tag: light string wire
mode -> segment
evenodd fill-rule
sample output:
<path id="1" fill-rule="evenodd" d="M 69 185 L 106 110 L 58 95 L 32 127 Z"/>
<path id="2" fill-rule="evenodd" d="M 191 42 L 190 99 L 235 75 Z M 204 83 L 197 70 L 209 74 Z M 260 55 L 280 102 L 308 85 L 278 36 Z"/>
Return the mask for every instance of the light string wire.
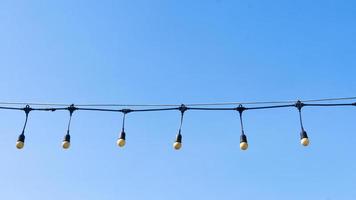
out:
<path id="1" fill-rule="evenodd" d="M 185 106 L 211 106 L 226 105 L 224 106 L 233 105 L 237 105 L 241 104 L 245 105 L 262 104 L 283 104 L 294 103 L 297 101 L 293 100 L 283 100 L 279 101 L 255 101 L 237 102 L 233 102 L 211 103 L 193 103 L 185 104 Z M 76 106 L 80 107 L 177 107 L 181 105 L 177 104 L 76 104 Z M 0 101 L 0 105 L 17 105 L 22 106 L 26 105 L 35 106 L 67 106 L 71 104 L 59 103 L 47 103 L 25 102 L 3 102 L 5 101 L 1 102 Z M 335 101 L 356 100 L 356 97 L 341 97 L 337 98 L 332 98 L 314 99 L 310 99 L 301 101 L 305 103 L 310 102 L 316 102 Z"/>
<path id="2" fill-rule="evenodd" d="M 87 111 L 110 112 L 119 112 L 123 113 L 132 112 L 147 112 L 164 111 L 181 110 L 181 105 L 180 107 L 160 108 L 136 109 L 114 109 L 98 108 L 80 107 L 76 105 L 72 104 L 71 106 L 67 107 L 57 107 L 41 108 L 29 107 L 28 104 L 25 108 L 17 107 L 12 107 L 4 106 L 0 107 L 0 110 L 14 110 L 23 111 L 27 106 L 33 111 L 52 111 L 50 112 L 58 111 L 74 109 L 77 111 Z M 238 110 L 238 107 L 189 107 L 184 104 L 186 110 L 190 110 L 211 111 L 234 111 Z M 356 102 L 352 103 L 331 103 L 315 104 L 303 103 L 303 107 L 331 107 L 352 106 L 356 106 Z M 293 107 L 297 107 L 298 100 L 297 103 L 292 104 L 276 105 L 266 106 L 244 107 L 245 110 L 256 110 L 271 109 L 278 108 Z"/>

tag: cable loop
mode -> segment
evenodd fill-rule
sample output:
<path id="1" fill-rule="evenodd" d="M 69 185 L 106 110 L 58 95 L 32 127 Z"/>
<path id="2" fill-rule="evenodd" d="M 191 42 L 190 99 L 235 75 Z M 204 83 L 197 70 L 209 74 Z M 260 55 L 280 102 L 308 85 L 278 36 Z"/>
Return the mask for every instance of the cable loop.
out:
<path id="1" fill-rule="evenodd" d="M 241 115 L 243 111 L 244 111 L 248 108 L 244 107 L 243 106 L 241 103 L 237 108 L 236 106 L 236 109 L 240 114 Z"/>
<path id="2" fill-rule="evenodd" d="M 70 113 L 70 116 L 72 116 L 73 112 L 78 109 L 78 108 L 73 105 L 75 104 L 72 104 L 67 108 Z"/>
<path id="3" fill-rule="evenodd" d="M 34 110 L 28 105 L 26 105 L 23 109 L 27 116 L 29 114 L 30 112 L 30 111 Z"/>
<path id="4" fill-rule="evenodd" d="M 185 114 L 183 113 L 189 109 L 189 108 L 184 105 L 185 104 L 180 104 L 182 105 L 177 109 L 183 114 Z"/>
<path id="5" fill-rule="evenodd" d="M 67 135 L 69 135 L 71 125 L 72 115 L 74 111 L 78 109 L 78 108 L 75 107 L 74 104 L 72 104 L 66 109 L 68 110 L 70 115 L 67 127 Z"/>
<path id="6" fill-rule="evenodd" d="M 299 111 L 306 105 L 303 103 L 299 100 L 298 100 L 295 105 L 295 106 Z"/>
<path id="7" fill-rule="evenodd" d="M 133 111 L 130 109 L 123 109 L 120 111 L 124 114 L 127 114 Z"/>

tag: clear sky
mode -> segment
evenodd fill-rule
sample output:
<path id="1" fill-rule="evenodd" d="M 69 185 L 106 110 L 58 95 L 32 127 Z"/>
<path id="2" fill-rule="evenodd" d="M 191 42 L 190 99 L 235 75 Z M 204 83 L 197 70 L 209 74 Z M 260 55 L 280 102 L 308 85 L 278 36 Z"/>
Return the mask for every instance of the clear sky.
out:
<path id="1" fill-rule="evenodd" d="M 264 101 L 356 96 L 356 5 L 354 1 L 284 1 L 190 0 L 168 1 L 71 1 L 25 1 L 1 0 L 0 5 L 0 101 L 83 103 L 126 103 L 135 104 L 158 103 L 186 103 L 244 101 Z M 0 110 L 0 185 L 1 199 L 23 200 L 27 199 L 108 200 L 120 199 L 131 200 L 145 199 L 160 200 L 202 199 L 207 200 L 225 199 L 274 200 L 354 200 L 356 196 L 356 164 L 355 160 L 356 142 L 355 108 L 305 108 L 303 122 L 311 140 L 311 147 L 303 148 L 299 142 L 299 124 L 296 108 L 262 111 L 250 111 L 245 114 L 245 130 L 251 147 L 243 153 L 239 148 L 240 129 L 237 112 L 187 112 L 183 129 L 183 147 L 181 151 L 173 151 L 172 145 L 179 123 L 179 111 L 156 113 L 133 113 L 128 115 L 126 124 L 127 146 L 123 149 L 116 148 L 116 140 L 120 131 L 122 115 L 117 113 L 75 112 L 72 123 L 72 147 L 66 152 L 60 146 L 66 130 L 68 112 L 31 113 L 26 132 L 26 146 L 21 152 L 14 147 L 23 123 L 25 113 Z"/>

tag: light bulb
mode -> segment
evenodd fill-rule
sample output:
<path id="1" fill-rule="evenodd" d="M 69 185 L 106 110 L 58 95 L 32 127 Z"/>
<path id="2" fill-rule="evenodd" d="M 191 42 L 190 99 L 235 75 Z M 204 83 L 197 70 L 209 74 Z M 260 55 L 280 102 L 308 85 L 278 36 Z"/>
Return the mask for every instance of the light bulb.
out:
<path id="1" fill-rule="evenodd" d="M 23 132 L 22 134 L 20 134 L 16 143 L 16 148 L 18 149 L 22 149 L 24 146 L 25 136 Z"/>
<path id="2" fill-rule="evenodd" d="M 308 137 L 306 131 L 302 130 L 301 134 L 300 132 L 301 140 L 300 141 L 303 146 L 308 146 L 310 142 Z"/>
<path id="3" fill-rule="evenodd" d="M 173 145 L 174 149 L 177 150 L 181 149 L 182 145 L 182 136 L 180 132 L 180 130 L 176 137 L 176 139 Z"/>
<path id="4" fill-rule="evenodd" d="M 24 146 L 24 142 L 20 141 L 17 141 L 16 145 L 17 149 L 22 149 Z"/>
<path id="5" fill-rule="evenodd" d="M 62 148 L 65 149 L 69 149 L 70 145 L 70 138 L 69 131 L 65 136 L 62 143 Z"/>
<path id="6" fill-rule="evenodd" d="M 248 144 L 246 135 L 243 133 L 240 137 L 240 149 L 243 150 L 247 150 L 248 148 Z"/>
<path id="7" fill-rule="evenodd" d="M 243 150 L 247 150 L 248 148 L 248 143 L 244 142 L 241 142 L 240 145 L 240 149 Z"/>
<path id="8" fill-rule="evenodd" d="M 117 141 L 117 145 L 120 147 L 124 147 L 126 143 L 126 134 L 124 130 L 123 129 L 118 140 Z"/>
<path id="9" fill-rule="evenodd" d="M 69 149 L 70 145 L 70 142 L 66 141 L 63 141 L 62 144 L 63 149 Z"/>
<path id="10" fill-rule="evenodd" d="M 124 147 L 126 143 L 125 139 L 118 139 L 117 141 L 117 145 L 120 147 Z"/>
<path id="11" fill-rule="evenodd" d="M 181 149 L 182 145 L 182 143 L 178 142 L 174 142 L 173 146 L 175 150 L 177 150 Z"/>
<path id="12" fill-rule="evenodd" d="M 309 144 L 309 139 L 308 138 L 305 138 L 301 139 L 301 144 L 304 146 L 308 146 Z"/>

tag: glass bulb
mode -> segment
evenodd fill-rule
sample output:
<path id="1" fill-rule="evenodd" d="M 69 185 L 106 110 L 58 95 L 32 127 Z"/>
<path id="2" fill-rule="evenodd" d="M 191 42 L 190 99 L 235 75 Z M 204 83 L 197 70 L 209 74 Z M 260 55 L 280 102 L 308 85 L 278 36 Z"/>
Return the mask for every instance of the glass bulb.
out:
<path id="1" fill-rule="evenodd" d="M 24 142 L 20 141 L 17 141 L 16 146 L 17 149 L 22 149 L 24 146 Z"/>
<path id="2" fill-rule="evenodd" d="M 310 142 L 308 138 L 302 138 L 301 140 L 301 144 L 304 146 L 308 146 Z"/>
<path id="3" fill-rule="evenodd" d="M 182 145 L 182 143 L 180 142 L 175 142 L 173 145 L 174 149 L 177 150 L 181 149 Z"/>
<path id="4" fill-rule="evenodd" d="M 120 138 L 120 139 L 117 140 L 117 145 L 120 147 L 124 147 L 126 143 L 125 139 Z"/>
<path id="5" fill-rule="evenodd" d="M 248 148 L 248 143 L 246 142 L 240 142 L 240 149 L 243 150 L 247 150 Z"/>
<path id="6" fill-rule="evenodd" d="M 70 145 L 70 142 L 68 141 L 63 141 L 62 144 L 62 148 L 65 149 L 69 149 Z"/>

